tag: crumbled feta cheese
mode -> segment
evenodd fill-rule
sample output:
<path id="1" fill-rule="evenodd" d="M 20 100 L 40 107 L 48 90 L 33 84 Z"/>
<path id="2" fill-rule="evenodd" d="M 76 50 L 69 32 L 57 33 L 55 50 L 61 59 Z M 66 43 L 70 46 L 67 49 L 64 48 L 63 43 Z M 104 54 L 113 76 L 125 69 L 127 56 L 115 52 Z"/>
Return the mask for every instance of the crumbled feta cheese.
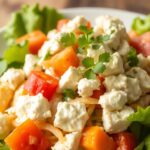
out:
<path id="1" fill-rule="evenodd" d="M 122 56 L 127 56 L 127 55 L 130 50 L 131 49 L 129 44 L 127 40 L 123 40 L 120 45 L 118 51 L 118 53 Z"/>
<path id="2" fill-rule="evenodd" d="M 150 77 L 147 72 L 139 67 L 134 67 L 130 69 L 127 73 L 129 75 L 133 77 L 136 77 L 139 81 L 141 88 L 143 92 L 143 93 L 147 93 L 150 92 Z"/>
<path id="3" fill-rule="evenodd" d="M 115 53 L 111 55 L 110 61 L 107 63 L 106 64 L 106 69 L 103 73 L 104 76 L 115 75 L 119 74 L 124 72 L 123 63 L 122 59 L 119 53 L 117 52 L 115 52 Z"/>
<path id="4" fill-rule="evenodd" d="M 83 78 L 79 81 L 78 86 L 78 94 L 83 97 L 87 97 L 92 96 L 94 90 L 98 90 L 100 85 L 100 84 L 99 80 L 95 79 L 91 79 Z"/>
<path id="5" fill-rule="evenodd" d="M 4 139 L 7 135 L 8 137 L 8 135 L 11 131 L 13 129 L 11 121 L 11 117 L 7 114 L 0 113 L 0 139 Z"/>
<path id="6" fill-rule="evenodd" d="M 86 110 L 85 104 L 78 102 L 71 103 L 65 102 L 59 102 L 57 106 L 57 110 L 54 121 L 54 126 L 55 126 L 63 130 L 64 131 L 69 132 L 80 131 L 84 128 L 85 124 L 88 119 L 88 114 Z"/>
<path id="7" fill-rule="evenodd" d="M 106 34 L 110 35 L 110 40 L 106 41 L 106 42 L 109 46 L 111 49 L 116 50 L 117 50 L 122 40 L 127 39 L 127 35 L 124 24 L 123 25 L 122 21 L 115 17 L 109 16 L 101 16 L 97 18 L 96 17 L 95 23 L 96 21 L 96 26 L 94 28 L 94 35 L 97 36 L 101 34 Z"/>
<path id="8" fill-rule="evenodd" d="M 82 25 L 87 25 L 87 20 L 82 16 L 77 16 L 71 20 L 65 25 L 61 28 L 61 32 L 72 32 L 76 30 L 78 30 L 79 26 Z"/>
<path id="9" fill-rule="evenodd" d="M 77 88 L 78 81 L 80 80 L 81 76 L 81 75 L 75 67 L 69 67 L 69 69 L 62 75 L 60 80 L 59 83 L 59 88 L 62 90 L 67 89 L 71 89 L 76 90 Z"/>
<path id="10" fill-rule="evenodd" d="M 91 57 L 94 58 L 94 62 L 97 63 L 99 59 L 99 55 L 105 52 L 107 52 L 112 53 L 108 46 L 104 44 L 100 45 L 99 49 L 95 50 L 91 47 L 87 49 L 87 57 Z"/>
<path id="11" fill-rule="evenodd" d="M 7 110 L 7 108 L 9 105 L 13 97 L 13 90 L 9 88 L 10 87 L 6 84 L 0 84 L 0 112 L 3 112 L 6 108 Z"/>
<path id="12" fill-rule="evenodd" d="M 142 93 L 138 79 L 125 76 L 126 75 L 119 74 L 121 75 L 115 76 L 110 76 L 105 78 L 104 84 L 107 90 L 107 91 L 111 91 L 113 89 L 119 90 L 123 90 L 123 91 L 127 92 L 128 100 L 129 102 L 133 102 L 137 100 L 138 100 L 138 99 L 141 95 Z"/>
<path id="13" fill-rule="evenodd" d="M 102 116 L 103 124 L 105 131 L 111 134 L 113 133 L 117 133 L 123 131 L 127 129 L 129 125 L 129 121 L 127 119 L 133 112 L 134 114 L 134 110 L 130 107 L 125 106 L 122 110 L 118 111 L 110 111 L 106 109 L 103 109 L 103 114 Z"/>
<path id="14" fill-rule="evenodd" d="M 50 30 L 47 35 L 48 39 L 51 40 L 52 39 L 57 35 L 58 31 L 55 29 L 51 30 Z"/>
<path id="15" fill-rule="evenodd" d="M 115 90 L 111 90 L 113 91 L 108 92 L 101 96 L 99 100 L 99 104 L 103 107 L 102 108 L 109 110 L 109 111 L 120 110 L 122 109 L 127 101 L 127 93 L 123 91 L 117 90 L 119 91 Z"/>
<path id="16" fill-rule="evenodd" d="M 28 76 L 31 72 L 33 70 L 41 70 L 41 68 L 38 64 L 38 60 L 39 60 L 37 56 L 31 54 L 27 54 L 25 58 L 25 63 L 23 69 L 26 75 Z"/>
<path id="17" fill-rule="evenodd" d="M 8 69 L 3 75 L 0 79 L 1 82 L 4 83 L 8 84 L 10 88 L 12 88 L 14 90 L 20 85 L 24 82 L 25 78 L 25 75 L 23 71 L 24 70 L 18 69 L 10 68 L 12 69 Z"/>
<path id="18" fill-rule="evenodd" d="M 79 142 L 80 142 L 81 134 L 80 132 L 73 132 L 69 134 L 66 134 L 65 138 L 67 139 L 62 143 L 59 141 L 52 147 L 52 150 L 78 150 Z"/>
<path id="19" fill-rule="evenodd" d="M 43 95 L 41 94 L 39 94 L 35 96 L 31 96 L 27 95 L 18 97 L 18 101 L 17 99 L 15 106 L 14 104 L 14 110 L 16 114 L 17 117 L 16 122 L 21 123 L 28 119 L 32 119 L 34 120 L 38 119 L 41 120 L 46 119 L 50 117 L 51 117 L 50 105 L 47 99 L 43 97 Z"/>

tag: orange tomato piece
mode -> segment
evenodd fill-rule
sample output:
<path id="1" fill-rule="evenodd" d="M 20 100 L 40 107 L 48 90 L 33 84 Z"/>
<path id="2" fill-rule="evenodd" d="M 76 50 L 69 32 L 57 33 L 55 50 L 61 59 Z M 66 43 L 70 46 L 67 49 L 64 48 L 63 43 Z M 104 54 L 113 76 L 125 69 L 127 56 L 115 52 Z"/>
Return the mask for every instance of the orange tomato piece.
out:
<path id="1" fill-rule="evenodd" d="M 67 48 L 60 52 L 55 55 L 48 60 L 44 61 L 42 62 L 44 63 L 42 63 L 44 67 L 48 69 L 48 68 L 52 67 L 53 68 L 55 73 L 59 76 L 63 75 L 66 70 L 71 66 L 78 67 L 79 63 L 79 60 L 76 54 L 76 53 L 72 47 L 67 47 Z"/>
<path id="2" fill-rule="evenodd" d="M 49 150 L 47 149 L 51 146 L 50 145 L 47 139 L 42 132 L 35 124 L 32 120 L 27 120 L 13 131 L 10 135 L 8 135 L 5 139 L 6 144 L 13 150 Z"/>
<path id="3" fill-rule="evenodd" d="M 62 27 L 69 22 L 69 19 L 65 18 L 66 19 L 62 19 L 58 21 L 57 26 L 57 30 L 60 31 L 61 31 Z"/>
<path id="4" fill-rule="evenodd" d="M 92 127 L 88 127 L 83 131 L 83 135 L 81 139 L 81 146 L 86 150 L 115 150 L 116 146 L 115 143 L 112 138 L 108 136 L 104 130 L 100 127 L 96 126 L 90 126 Z"/>
<path id="5" fill-rule="evenodd" d="M 34 31 L 23 36 L 17 39 L 16 38 L 16 43 L 20 43 L 24 41 L 28 41 L 29 43 L 29 49 L 30 53 L 35 54 L 37 54 L 39 49 L 40 49 L 43 44 L 47 39 L 46 35 L 42 32 L 37 30 L 38 31 Z"/>

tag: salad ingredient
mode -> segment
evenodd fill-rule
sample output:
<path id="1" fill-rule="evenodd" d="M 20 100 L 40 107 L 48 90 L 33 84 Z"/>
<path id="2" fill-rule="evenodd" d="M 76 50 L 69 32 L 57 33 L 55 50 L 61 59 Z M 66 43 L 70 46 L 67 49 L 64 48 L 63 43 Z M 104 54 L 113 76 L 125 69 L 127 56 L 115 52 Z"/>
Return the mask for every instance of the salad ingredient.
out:
<path id="1" fill-rule="evenodd" d="M 115 150 L 115 144 L 112 138 L 107 135 L 107 134 L 101 127 L 97 126 L 90 126 L 92 127 L 88 127 L 84 129 L 83 134 L 81 140 L 81 146 L 86 150 L 107 150 L 105 149 L 110 150 Z"/>
<path id="2" fill-rule="evenodd" d="M 7 135 L 10 135 L 8 134 L 12 131 L 13 127 L 11 122 L 12 120 L 11 116 L 7 115 L 9 114 L 4 114 L 0 112 L 0 139 L 4 139 Z"/>
<path id="3" fill-rule="evenodd" d="M 136 141 L 135 137 L 132 133 L 128 132 L 121 132 L 119 133 L 118 133 L 114 135 L 113 134 L 113 138 L 117 145 L 117 149 L 122 150 L 134 150 L 134 149 L 136 146 Z"/>
<path id="4" fill-rule="evenodd" d="M 134 19 L 132 23 L 132 29 L 138 33 L 138 34 L 142 34 L 146 32 L 150 31 L 150 15 L 148 15 L 144 18 L 137 17 L 135 18 Z"/>
<path id="5" fill-rule="evenodd" d="M 66 134 L 65 139 L 67 139 L 63 142 L 58 141 L 52 148 L 52 150 L 57 150 L 61 149 L 66 150 L 78 150 L 79 143 L 81 135 L 81 133 L 79 132 L 71 132 L 73 133 Z"/>
<path id="6" fill-rule="evenodd" d="M 4 84 L 0 84 L 0 112 L 4 112 L 8 107 L 13 97 L 13 93 L 14 95 L 12 88 L 11 90 L 7 84 L 6 85 Z"/>
<path id="7" fill-rule="evenodd" d="M 100 84 L 99 80 L 95 79 L 91 79 L 83 78 L 80 80 L 79 79 L 78 86 L 78 94 L 82 97 L 89 97 L 93 95 L 93 91 L 96 90 L 98 90 L 100 85 Z"/>
<path id="8" fill-rule="evenodd" d="M 4 35 L 7 42 L 10 45 L 15 42 L 16 39 L 26 34 L 36 30 L 40 30 L 46 33 L 50 30 L 55 28 L 57 24 L 57 21 L 63 18 L 63 15 L 59 13 L 53 8 L 43 7 L 45 8 L 40 9 L 38 4 L 32 5 L 34 6 L 24 5 L 21 9 L 21 10 L 13 14 L 13 15 L 10 21 L 6 27 L 6 29 Z"/>
<path id="9" fill-rule="evenodd" d="M 136 49 L 138 53 L 141 53 L 145 56 L 149 56 L 150 54 L 150 32 L 147 32 L 141 35 L 135 36 L 131 36 L 133 35 L 129 34 L 130 40 L 130 44 Z"/>
<path id="10" fill-rule="evenodd" d="M 17 69 L 11 68 L 9 69 L 1 76 L 0 81 L 5 84 L 9 86 L 9 89 L 10 87 L 13 91 L 14 90 L 18 87 L 25 81 L 25 77 L 24 73 L 22 69 Z"/>
<path id="11" fill-rule="evenodd" d="M 29 119 L 34 120 L 44 120 L 51 117 L 50 104 L 44 96 L 40 93 L 34 96 L 25 95 L 21 96 L 18 97 L 16 102 L 14 106 L 14 111 L 16 115 L 17 116 L 16 121 L 18 124 L 22 123 L 29 118 Z"/>
<path id="12" fill-rule="evenodd" d="M 43 44 L 47 39 L 46 35 L 40 31 L 38 30 L 36 31 L 34 31 L 20 37 L 16 39 L 16 43 L 20 43 L 24 41 L 27 41 L 29 46 L 29 49 L 30 53 L 35 54 L 37 54 L 39 50 Z"/>
<path id="13" fill-rule="evenodd" d="M 70 66 L 72 67 L 69 67 L 67 71 L 62 75 L 59 81 L 59 86 L 61 90 L 68 89 L 76 90 L 77 88 L 78 83 L 81 77 L 81 75 L 78 70 L 74 67 Z"/>
<path id="14" fill-rule="evenodd" d="M 11 149 L 7 146 L 3 140 L 0 140 L 0 150 L 9 150 Z"/>
<path id="15" fill-rule="evenodd" d="M 59 102 L 57 106 L 57 110 L 54 121 L 54 126 L 59 128 L 63 130 L 64 131 L 69 132 L 80 131 L 84 128 L 85 124 L 88 119 L 88 115 L 86 109 L 85 104 L 78 102 L 71 103 L 63 102 Z"/>
<path id="16" fill-rule="evenodd" d="M 106 109 L 111 111 L 120 110 L 123 108 L 127 101 L 127 96 L 126 92 L 118 90 L 112 90 L 112 91 L 104 93 L 100 98 L 99 101 L 99 103 L 103 109 Z"/>
<path id="17" fill-rule="evenodd" d="M 0 76 L 5 72 L 8 66 L 7 62 L 5 61 L 7 60 L 0 59 Z"/>
<path id="18" fill-rule="evenodd" d="M 70 99 L 74 99 L 76 97 L 76 93 L 71 89 L 65 89 L 65 91 L 64 89 L 62 93 L 63 95 L 63 99 L 64 101 L 68 101 Z"/>
<path id="19" fill-rule="evenodd" d="M 43 62 L 43 66 L 48 69 L 48 68 L 52 67 L 57 75 L 60 76 L 62 76 L 65 72 L 70 66 L 78 67 L 79 63 L 79 59 L 78 59 L 76 54 L 73 48 L 71 47 L 67 47 L 67 48 L 60 52 L 55 55 L 48 60 L 46 60 Z"/>
<path id="20" fill-rule="evenodd" d="M 106 109 L 103 109 L 102 120 L 103 120 L 103 124 L 105 131 L 111 134 L 113 133 L 117 133 L 125 130 L 129 127 L 130 123 L 128 122 L 128 118 L 132 113 L 133 115 L 134 111 L 131 107 L 125 106 L 124 107 L 124 108 L 120 110 L 116 111 L 110 111 Z"/>
<path id="21" fill-rule="evenodd" d="M 65 25 L 69 22 L 69 19 L 65 18 L 60 20 L 57 22 L 57 27 L 56 27 L 58 31 L 61 31 L 62 27 Z"/>
<path id="22" fill-rule="evenodd" d="M 26 121 L 15 129 L 8 137 L 6 137 L 5 141 L 8 146 L 12 149 L 14 150 L 27 149 L 33 150 L 37 149 L 42 150 L 47 150 L 50 146 L 48 141 L 41 131 L 40 130 L 32 120 L 28 120 Z"/>
<path id="23" fill-rule="evenodd" d="M 49 100 L 51 99 L 55 92 L 58 85 L 58 83 L 57 79 L 51 76 L 46 74 L 41 71 L 33 71 L 30 75 L 27 81 L 25 82 L 24 89 L 29 92 L 30 95 L 37 95 L 38 93 L 42 93 L 43 96 Z"/>

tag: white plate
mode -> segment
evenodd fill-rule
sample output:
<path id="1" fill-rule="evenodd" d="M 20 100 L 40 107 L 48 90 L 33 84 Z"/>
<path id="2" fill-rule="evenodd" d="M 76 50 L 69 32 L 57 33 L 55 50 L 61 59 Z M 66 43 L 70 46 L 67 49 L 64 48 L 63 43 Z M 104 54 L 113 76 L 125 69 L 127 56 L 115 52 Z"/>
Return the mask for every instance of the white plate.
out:
<path id="1" fill-rule="evenodd" d="M 70 8 L 61 10 L 62 13 L 67 17 L 72 18 L 78 15 L 82 15 L 86 17 L 88 19 L 93 23 L 95 18 L 100 15 L 110 15 L 118 17 L 123 21 L 128 31 L 130 29 L 131 25 L 132 22 L 135 17 L 140 16 L 140 17 L 144 17 L 144 15 L 137 13 L 126 11 L 119 10 L 107 8 L 95 8 L 85 7 L 81 8 L 81 7 L 79 8 Z M 3 37 L 3 30 L 5 29 L 0 29 L 0 57 L 2 53 L 2 52 L 5 48 L 5 43 Z"/>

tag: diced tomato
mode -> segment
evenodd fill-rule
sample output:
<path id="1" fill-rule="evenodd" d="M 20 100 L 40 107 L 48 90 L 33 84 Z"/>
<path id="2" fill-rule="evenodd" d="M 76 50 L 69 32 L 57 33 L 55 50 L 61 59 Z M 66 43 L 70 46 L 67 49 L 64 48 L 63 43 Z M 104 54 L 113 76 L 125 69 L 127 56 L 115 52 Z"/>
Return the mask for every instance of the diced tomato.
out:
<path id="1" fill-rule="evenodd" d="M 145 56 L 149 56 L 150 54 L 150 32 L 144 33 L 144 34 L 139 36 L 135 34 L 132 34 L 132 31 L 131 34 L 129 32 L 130 42 L 131 46 L 132 46 L 136 49 L 138 53 L 141 53 Z"/>
<path id="2" fill-rule="evenodd" d="M 57 30 L 60 31 L 61 31 L 62 27 L 69 22 L 69 19 L 65 18 L 66 19 L 62 19 L 58 21 L 57 26 Z"/>
<path id="3" fill-rule="evenodd" d="M 119 150 L 134 150 L 134 149 L 136 146 L 136 140 L 133 134 L 128 132 L 123 132 L 113 135 L 113 138 L 116 143 L 118 148 L 116 149 Z"/>
<path id="4" fill-rule="evenodd" d="M 32 120 L 28 120 L 26 121 L 14 130 L 11 134 L 6 137 L 5 141 L 8 146 L 13 150 L 48 150 L 50 148 L 50 144 L 49 142 L 42 132 L 35 124 Z"/>
<path id="5" fill-rule="evenodd" d="M 34 31 L 23 36 L 17 39 L 16 38 L 16 43 L 20 43 L 24 41 L 28 41 L 29 43 L 29 47 L 30 53 L 35 54 L 37 54 L 39 49 L 40 49 L 43 44 L 47 39 L 46 35 L 42 32 L 37 30 L 38 31 Z"/>
<path id="6" fill-rule="evenodd" d="M 46 97 L 49 101 L 51 98 L 54 94 L 56 90 L 58 83 L 57 79 L 55 79 L 55 78 L 40 71 L 33 71 L 30 75 L 28 79 L 24 85 L 24 89 L 29 92 L 30 95 L 37 95 L 38 93 L 42 93 L 44 97 Z"/>
<path id="7" fill-rule="evenodd" d="M 105 80 L 104 77 L 100 76 L 98 77 L 100 81 L 100 85 L 101 83 L 99 90 L 94 90 L 93 93 L 92 97 L 98 99 L 100 99 L 98 98 L 106 92 L 106 88 L 104 87 L 103 82 Z"/>
<path id="8" fill-rule="evenodd" d="M 86 27 L 87 25 L 88 30 L 89 29 L 91 28 L 91 24 L 90 21 L 88 21 Z"/>

